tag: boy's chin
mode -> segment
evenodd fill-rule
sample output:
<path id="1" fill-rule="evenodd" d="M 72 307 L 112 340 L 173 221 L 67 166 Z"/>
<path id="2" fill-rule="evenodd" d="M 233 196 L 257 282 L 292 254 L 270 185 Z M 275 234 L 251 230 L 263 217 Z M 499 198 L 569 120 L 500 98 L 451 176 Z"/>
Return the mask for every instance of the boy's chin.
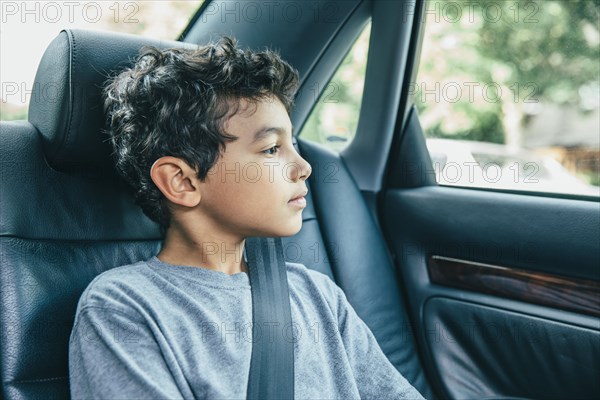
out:
<path id="1" fill-rule="evenodd" d="M 292 236 L 296 234 L 301 230 L 303 221 L 300 215 L 298 218 L 288 220 L 286 224 L 279 224 L 267 226 L 255 227 L 250 231 L 246 232 L 245 237 L 287 237 Z"/>
<path id="2" fill-rule="evenodd" d="M 300 220 L 299 223 L 295 224 L 290 224 L 286 226 L 279 226 L 275 231 L 270 234 L 265 235 L 265 236 L 270 237 L 287 237 L 292 236 L 296 234 L 301 230 L 302 224 L 302 220 Z"/>

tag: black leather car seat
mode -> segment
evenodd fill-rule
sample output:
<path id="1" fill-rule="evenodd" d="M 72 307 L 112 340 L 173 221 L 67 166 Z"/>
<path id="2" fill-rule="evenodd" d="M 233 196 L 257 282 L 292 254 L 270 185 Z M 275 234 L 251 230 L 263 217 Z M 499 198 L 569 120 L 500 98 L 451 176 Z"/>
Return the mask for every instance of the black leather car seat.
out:
<path id="1" fill-rule="evenodd" d="M 101 133 L 104 121 L 100 91 L 107 76 L 129 64 L 144 44 L 165 47 L 185 46 L 181 43 L 154 40 L 128 35 L 82 30 L 65 30 L 51 43 L 40 64 L 36 77 L 27 121 L 1 122 L 0 263 L 1 303 L 0 307 L 2 395 L 7 399 L 68 398 L 68 341 L 79 296 L 93 278 L 104 270 L 151 257 L 159 251 L 161 239 L 157 225 L 147 218 L 135 204 L 111 165 L 110 148 Z M 304 224 L 301 233 L 283 240 L 286 258 L 328 274 L 343 289 L 357 312 L 370 327 L 392 363 L 428 398 L 431 394 L 420 363 L 393 267 L 381 234 L 352 178 L 338 156 L 314 144 L 300 139 L 298 143 L 301 154 L 314 166 L 309 183 L 308 207 L 304 211 Z M 336 174 L 325 180 L 319 168 L 335 168 Z"/>

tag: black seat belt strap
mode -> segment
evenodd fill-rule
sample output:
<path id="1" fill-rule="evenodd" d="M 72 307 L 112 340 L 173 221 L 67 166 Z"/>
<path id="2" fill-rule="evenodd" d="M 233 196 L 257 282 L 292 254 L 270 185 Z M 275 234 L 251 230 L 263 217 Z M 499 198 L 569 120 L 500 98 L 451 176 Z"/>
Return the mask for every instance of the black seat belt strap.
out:
<path id="1" fill-rule="evenodd" d="M 283 254 L 282 242 L 280 238 L 250 237 L 245 240 L 244 256 L 248 265 L 252 299 L 253 341 L 247 395 L 247 399 L 294 399 L 294 355 L 293 338 L 285 338 L 285 333 L 292 325 L 288 283 L 287 278 L 287 270 Z"/>

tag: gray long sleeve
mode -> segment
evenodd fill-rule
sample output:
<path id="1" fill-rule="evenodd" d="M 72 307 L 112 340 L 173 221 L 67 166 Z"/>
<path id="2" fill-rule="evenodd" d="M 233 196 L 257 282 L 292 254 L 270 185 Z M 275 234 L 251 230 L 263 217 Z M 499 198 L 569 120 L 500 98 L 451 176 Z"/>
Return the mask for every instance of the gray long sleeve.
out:
<path id="1" fill-rule="evenodd" d="M 420 394 L 408 383 L 383 354 L 372 333 L 351 307 L 341 289 L 325 275 L 308 269 L 301 264 L 287 263 L 293 326 L 281 327 L 271 324 L 260 327 L 252 327 L 251 292 L 247 273 L 229 275 L 207 269 L 167 264 L 154 257 L 147 261 L 112 269 L 101 274 L 92 281 L 80 298 L 69 348 L 69 361 L 71 394 L 73 399 L 182 399 L 243 399 L 246 395 L 253 334 L 282 335 L 294 341 L 295 393 L 297 399 L 421 399 Z"/>

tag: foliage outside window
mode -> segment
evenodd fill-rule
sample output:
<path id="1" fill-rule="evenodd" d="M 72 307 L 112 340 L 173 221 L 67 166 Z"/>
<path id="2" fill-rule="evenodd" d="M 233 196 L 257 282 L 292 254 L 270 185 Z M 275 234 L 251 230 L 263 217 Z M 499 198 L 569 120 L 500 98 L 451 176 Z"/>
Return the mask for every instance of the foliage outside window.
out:
<path id="1" fill-rule="evenodd" d="M 350 143 L 355 135 L 359 117 L 364 85 L 371 24 L 369 23 L 362 32 L 330 81 L 324 89 L 302 130 L 301 137 L 322 144 L 334 151 L 340 151 Z M 318 93 L 318 87 L 308 88 Z"/>
<path id="2" fill-rule="evenodd" d="M 424 39 L 418 75 L 411 89 L 432 158 L 437 179 L 439 184 L 537 191 L 600 196 L 600 36 L 598 24 L 600 9 L 598 2 L 581 0 L 557 1 L 486 1 L 456 2 L 433 1 L 427 2 Z"/>

